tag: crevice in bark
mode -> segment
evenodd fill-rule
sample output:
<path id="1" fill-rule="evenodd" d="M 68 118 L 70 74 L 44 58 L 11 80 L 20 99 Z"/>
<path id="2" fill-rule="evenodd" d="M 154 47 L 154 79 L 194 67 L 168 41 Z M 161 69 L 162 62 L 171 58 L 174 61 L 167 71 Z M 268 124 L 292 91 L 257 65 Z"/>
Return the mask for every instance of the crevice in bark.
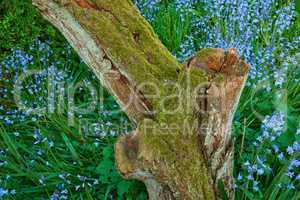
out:
<path id="1" fill-rule="evenodd" d="M 91 2 L 88 0 L 76 0 L 74 1 L 78 4 L 77 5 L 83 8 L 92 9 L 96 10 L 100 12 L 105 12 L 111 15 L 118 23 L 122 25 L 121 20 L 110 10 L 103 7 L 101 7 L 95 3 Z"/>

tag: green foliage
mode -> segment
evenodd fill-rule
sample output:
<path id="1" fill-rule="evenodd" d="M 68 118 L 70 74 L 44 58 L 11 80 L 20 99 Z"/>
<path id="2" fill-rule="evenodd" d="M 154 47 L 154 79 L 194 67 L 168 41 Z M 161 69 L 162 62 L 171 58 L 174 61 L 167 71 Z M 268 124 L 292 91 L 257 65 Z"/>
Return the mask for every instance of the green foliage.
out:
<path id="1" fill-rule="evenodd" d="M 14 48 L 16 45 L 27 46 L 33 43 L 34 39 L 38 37 L 43 37 L 45 34 L 54 38 L 57 38 L 57 42 L 62 41 L 61 35 L 39 15 L 37 10 L 35 10 L 31 4 L 31 0 L 21 0 L 23 1 L 15 0 L 2 0 L 0 3 L 0 42 L 0 58 L 2 58 L 10 52 L 10 49 Z"/>
<path id="2" fill-rule="evenodd" d="M 154 28 L 155 32 L 156 32 L 163 43 L 171 52 L 175 53 L 180 49 L 180 45 L 182 44 L 190 30 L 191 17 L 189 12 L 188 12 L 184 14 L 183 11 L 178 11 L 178 10 L 175 5 L 168 2 L 163 4 L 159 6 L 158 10 L 154 15 L 154 19 L 151 24 Z"/>

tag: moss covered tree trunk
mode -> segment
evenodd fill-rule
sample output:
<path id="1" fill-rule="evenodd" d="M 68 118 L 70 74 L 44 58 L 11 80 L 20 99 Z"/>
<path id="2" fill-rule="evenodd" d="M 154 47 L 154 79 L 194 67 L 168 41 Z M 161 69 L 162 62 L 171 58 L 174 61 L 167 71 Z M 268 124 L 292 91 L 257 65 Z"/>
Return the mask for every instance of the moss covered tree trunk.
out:
<path id="1" fill-rule="evenodd" d="M 218 199 L 220 194 L 217 186 L 219 182 L 223 182 L 226 190 L 233 199 L 233 179 L 232 175 L 233 163 L 233 143 L 231 137 L 231 124 L 235 109 L 247 76 L 248 66 L 239 58 L 234 49 L 204 49 L 190 59 L 184 64 L 179 63 L 161 43 L 150 26 L 137 10 L 131 0 L 33 0 L 34 5 L 39 9 L 43 16 L 59 29 L 85 62 L 94 72 L 104 86 L 108 89 L 131 119 L 136 125 L 136 129 L 132 134 L 120 137 L 115 147 L 117 166 L 123 177 L 130 179 L 137 179 L 142 181 L 146 184 L 150 199 L 195 199 Z"/>

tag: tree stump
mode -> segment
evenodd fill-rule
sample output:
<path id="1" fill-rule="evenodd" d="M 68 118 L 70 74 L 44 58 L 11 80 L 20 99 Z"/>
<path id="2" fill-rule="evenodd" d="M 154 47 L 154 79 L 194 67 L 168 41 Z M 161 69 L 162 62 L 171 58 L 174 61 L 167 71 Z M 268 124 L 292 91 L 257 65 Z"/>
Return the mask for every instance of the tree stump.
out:
<path id="1" fill-rule="evenodd" d="M 233 183 L 233 149 L 234 145 L 231 136 L 231 126 L 235 110 L 247 77 L 249 67 L 238 56 L 234 49 L 225 50 L 214 48 L 203 49 L 184 64 L 178 62 L 160 41 L 149 24 L 140 14 L 133 3 L 129 0 L 33 0 L 33 3 L 47 20 L 57 27 L 84 61 L 94 72 L 102 83 L 115 98 L 122 108 L 136 125 L 136 129 L 131 135 L 121 136 L 115 146 L 115 155 L 118 169 L 123 177 L 130 179 L 137 179 L 144 182 L 147 188 L 150 200 L 166 200 L 171 199 L 204 200 L 221 198 L 217 183 L 222 182 L 230 198 L 234 198 Z"/>

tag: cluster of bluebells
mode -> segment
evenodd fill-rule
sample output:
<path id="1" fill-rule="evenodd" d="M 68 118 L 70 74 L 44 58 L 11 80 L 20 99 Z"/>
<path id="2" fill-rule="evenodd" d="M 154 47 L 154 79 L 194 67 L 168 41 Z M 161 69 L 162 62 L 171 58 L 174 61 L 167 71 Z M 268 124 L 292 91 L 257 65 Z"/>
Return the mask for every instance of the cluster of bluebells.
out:
<path id="1" fill-rule="evenodd" d="M 187 12 L 184 8 L 197 10 L 200 4 L 200 12 L 191 12 L 193 15 L 191 25 L 192 29 L 190 33 L 186 36 L 186 40 L 181 44 L 181 49 L 174 54 L 181 60 L 186 59 L 194 54 L 198 50 L 202 48 L 213 47 L 226 49 L 234 47 L 251 67 L 251 70 L 249 75 L 250 79 L 247 84 L 250 85 L 261 83 L 264 89 L 271 90 L 270 84 L 281 89 L 288 80 L 287 68 L 299 68 L 299 54 L 294 53 L 300 46 L 300 36 L 295 36 L 288 38 L 284 37 L 284 34 L 292 29 L 292 26 L 298 14 L 295 10 L 295 1 L 288 2 L 279 8 L 278 1 L 272 0 L 261 1 L 243 0 L 228 0 L 212 1 L 202 0 L 198 1 L 190 0 L 178 0 L 174 2 L 182 12 Z M 151 9 L 158 2 L 156 1 L 146 1 L 151 3 Z M 145 16 L 150 20 L 153 20 L 153 16 L 149 14 Z M 138 3 L 139 7 L 145 10 L 143 6 Z"/>
<path id="2" fill-rule="evenodd" d="M 159 0 L 136 0 L 135 2 L 137 7 L 138 7 L 142 15 L 147 18 L 147 19 L 151 21 L 152 19 L 153 21 L 153 14 L 155 11 L 157 7 L 157 5 L 159 2 Z"/>
<path id="3" fill-rule="evenodd" d="M 77 175 L 76 176 L 72 175 L 69 173 L 60 173 L 58 177 L 59 177 L 64 183 L 57 184 L 55 189 L 51 196 L 50 195 L 50 200 L 60 200 L 69 199 L 69 193 L 70 193 L 68 188 L 73 187 L 74 189 L 74 191 L 78 192 L 87 188 L 91 188 L 96 187 L 99 185 L 99 180 L 96 178 L 89 178 L 85 176 Z M 40 180 L 41 184 L 45 184 L 44 181 L 45 181 L 43 176 Z"/>
<path id="4" fill-rule="evenodd" d="M 27 51 L 17 48 L 12 49 L 10 55 L 0 62 L 0 82 L 4 83 L 5 87 L 0 87 L 0 94 L 1 98 L 0 105 L 0 121 L 9 126 L 22 122 L 29 121 L 34 123 L 46 114 L 51 114 L 58 110 L 57 106 L 58 97 L 64 98 L 68 95 L 66 90 L 69 85 L 66 84 L 73 82 L 72 71 L 70 74 L 70 70 L 64 67 L 73 65 L 71 58 L 75 54 L 71 50 L 70 45 L 66 44 L 64 50 L 60 52 L 60 56 L 64 60 L 56 60 L 56 56 L 52 50 L 50 41 L 43 42 L 37 38 Z M 88 130 L 92 135 L 102 137 L 110 135 L 115 136 L 121 133 L 127 132 L 130 125 L 125 117 L 120 117 L 120 124 L 122 124 L 122 130 L 116 128 L 115 124 L 111 123 L 110 120 L 114 115 L 118 114 L 119 107 L 115 101 L 111 99 L 108 106 L 102 104 L 102 100 L 98 102 L 96 112 L 101 115 L 100 120 L 94 120 Z M 78 89 L 80 93 L 86 88 L 93 87 L 91 81 L 97 81 L 95 76 L 91 76 L 93 80 L 84 80 Z M 15 103 L 14 94 L 16 90 L 22 91 L 20 101 L 17 106 L 10 106 Z M 25 73 L 29 74 L 26 80 L 22 85 L 15 84 Z M 74 99 L 68 99 L 63 101 L 70 105 L 75 104 Z M 90 96 L 96 96 L 95 91 L 91 90 Z M 75 117 L 83 118 L 83 114 L 79 114 Z M 70 112 L 68 115 L 75 114 Z M 101 96 L 99 98 L 105 98 Z"/>
<path id="5" fill-rule="evenodd" d="M 280 112 L 274 112 L 271 116 L 267 115 L 262 122 L 262 135 L 257 138 L 257 139 L 260 144 L 266 140 L 268 140 L 272 142 L 276 140 L 275 139 L 279 137 L 283 134 L 285 127 L 285 117 L 284 113 Z"/>
<path id="6" fill-rule="evenodd" d="M 63 81 L 67 78 L 57 67 L 60 63 L 52 60 L 53 52 L 50 46 L 50 42 L 41 42 L 40 40 L 36 39 L 27 52 L 19 48 L 12 49 L 10 55 L 0 62 L 1 69 L 0 78 L 0 82 L 5 83 L 5 87 L 0 88 L 2 99 L 0 103 L 0 120 L 4 122 L 7 125 L 11 125 L 17 122 L 22 122 L 30 118 L 34 123 L 41 116 L 42 112 L 40 111 L 33 114 L 33 111 L 39 107 L 44 107 L 48 105 L 47 98 L 48 93 L 46 84 L 55 84 L 59 81 Z M 16 98 L 14 95 L 17 91 L 21 91 L 21 97 L 17 106 L 11 106 Z M 48 81 L 49 77 L 53 77 L 52 82 Z M 43 67 L 49 65 L 48 69 Z M 24 107 L 27 109 L 20 109 L 20 107 Z M 38 69 L 37 66 L 43 66 Z M 21 98 L 26 96 L 29 98 Z M 22 84 L 17 83 L 22 81 Z"/>
<path id="7" fill-rule="evenodd" d="M 277 186 L 282 187 L 286 186 L 289 189 L 295 189 L 299 190 L 300 180 L 300 161 L 299 157 L 300 153 L 300 141 L 295 141 L 294 143 L 286 148 L 286 153 L 289 159 L 289 162 L 287 170 L 285 175 L 287 176 L 289 181 L 285 183 L 282 183 Z M 299 131 L 299 130 L 300 129 L 296 130 Z"/>
<path id="8" fill-rule="evenodd" d="M 12 190 L 5 189 L 0 187 L 0 198 L 2 199 L 3 197 L 3 199 L 8 196 L 10 195 L 13 196 L 16 194 L 16 190 L 14 189 L 10 189 Z"/>
<path id="9" fill-rule="evenodd" d="M 37 182 L 41 187 L 45 188 L 49 187 L 49 182 L 57 183 L 50 197 L 51 200 L 58 200 L 69 199 L 69 194 L 71 190 L 78 192 L 83 191 L 86 189 L 94 189 L 100 185 L 99 177 L 95 175 L 89 177 L 82 175 L 77 174 L 72 174 L 68 172 L 63 171 L 56 176 L 48 176 L 47 172 L 43 175 L 39 176 Z M 26 165 L 27 169 L 35 170 L 34 169 L 42 160 L 44 167 L 51 169 L 54 167 L 55 163 L 47 161 L 47 152 L 52 151 L 56 148 L 52 139 L 44 134 L 42 134 L 40 129 L 35 129 L 32 134 L 30 144 L 28 140 L 24 140 L 31 134 L 15 132 L 14 135 L 16 140 L 17 139 L 21 142 L 25 143 L 30 146 L 30 150 L 27 146 L 27 151 L 32 151 L 28 155 L 26 151 L 22 153 L 23 159 L 26 160 Z M 1 186 L 5 185 L 14 185 L 15 180 L 11 176 L 7 174 L 6 177 L 0 177 L 0 199 L 7 197 L 12 197 L 19 194 L 21 189 L 7 188 Z M 5 170 L 10 168 L 9 164 L 6 160 L 8 160 L 11 153 L 8 149 L 0 149 L 0 159 L 5 161 L 0 163 L 1 170 Z M 73 160 L 72 165 L 77 166 L 77 162 Z M 22 180 L 23 179 L 18 179 L 18 182 Z M 75 171 L 74 173 L 79 173 Z"/>
<path id="10" fill-rule="evenodd" d="M 75 53 L 71 51 L 70 45 L 66 44 L 63 51 L 58 53 L 61 60 L 57 60 L 57 53 L 54 53 L 50 40 L 43 42 L 37 38 L 27 51 L 20 48 L 15 48 L 11 50 L 11 54 L 0 62 L 0 83 L 6 87 L 0 87 L 0 121 L 7 125 L 12 125 L 16 123 L 27 121 L 37 122 L 42 117 L 46 114 L 51 114 L 60 109 L 60 112 L 64 112 L 67 109 L 65 104 L 71 105 L 75 104 L 75 99 L 71 98 L 66 99 L 69 91 L 67 88 L 73 86 L 74 77 L 72 72 L 67 66 L 73 66 L 74 62 L 72 59 Z M 107 128 L 102 126 L 106 123 L 109 123 L 109 119 L 115 113 L 106 111 L 100 100 L 97 105 L 98 110 L 93 111 L 98 112 L 106 122 L 98 121 L 93 123 L 93 127 L 98 127 L 96 131 L 92 129 L 94 135 L 100 136 L 109 135 L 115 136 L 120 132 L 115 130 L 106 131 L 110 124 L 107 124 Z M 79 92 L 84 92 L 84 88 L 93 88 L 92 81 L 97 81 L 94 75 L 91 79 L 83 80 L 78 89 Z M 107 109 L 120 110 L 116 102 L 112 102 L 112 108 Z M 16 91 L 20 91 L 20 98 L 17 102 L 14 95 Z M 89 90 L 91 96 L 97 96 L 94 90 Z M 69 108 L 69 116 L 74 115 L 73 110 Z M 128 124 L 128 122 L 122 118 L 122 124 Z M 81 113 L 75 117 L 82 118 Z M 21 79 L 23 84 L 17 84 Z M 102 130 L 99 131 L 99 126 Z M 81 63 L 75 63 L 78 65 Z"/>
<path id="11" fill-rule="evenodd" d="M 70 45 L 65 44 L 64 49 L 56 52 L 52 45 L 51 40 L 43 41 L 36 39 L 30 47 L 25 49 L 20 47 L 13 48 L 8 56 L 0 61 L 0 123 L 5 125 L 8 130 L 13 130 L 11 137 L 16 141 L 24 145 L 28 145 L 28 151 L 22 153 L 22 159 L 26 160 L 26 168 L 33 169 L 42 163 L 46 167 L 52 168 L 55 163 L 47 159 L 47 153 L 62 148 L 61 141 L 53 135 L 44 133 L 37 127 L 40 122 L 54 114 L 58 114 L 67 115 L 68 104 L 70 104 L 68 97 L 68 87 L 72 87 L 75 81 L 72 69 L 76 69 L 75 65 L 80 65 L 82 61 L 74 59 L 76 55 L 71 49 Z M 130 128 L 130 124 L 128 120 L 122 113 L 118 112 L 119 107 L 113 99 L 101 96 L 102 100 L 96 103 L 98 108 L 85 116 L 79 113 L 75 116 L 77 121 L 83 120 L 81 125 L 77 128 L 85 134 L 94 138 L 89 145 L 94 147 L 99 147 L 101 142 L 101 137 L 114 136 L 128 132 Z M 62 172 L 59 176 L 49 180 L 49 177 L 42 175 L 37 179 L 37 183 L 45 188 L 49 187 L 48 183 L 53 181 L 57 183 L 50 196 L 51 200 L 62 199 L 69 199 L 70 191 L 83 192 L 88 188 L 92 190 L 99 185 L 99 178 L 95 176 L 72 174 L 68 172 Z M 15 189 L 13 183 L 15 179 L 11 177 L 0 177 L 0 199 L 20 194 L 20 188 Z M 12 152 L 4 147 L 1 142 L 0 151 L 0 168 L 5 171 L 10 168 Z M 77 89 L 78 96 L 84 96 L 85 89 L 90 87 L 95 83 L 99 89 L 99 82 L 95 76 L 88 76 Z M 14 129 L 21 124 L 25 124 L 30 131 L 16 130 Z M 17 104 L 14 95 L 17 90 L 21 91 L 20 101 Z M 58 103 L 62 100 L 58 97 L 63 97 L 63 109 L 59 110 Z M 90 91 L 89 95 L 95 96 L 98 95 Z M 22 84 L 17 83 L 24 77 Z M 71 163 L 76 166 L 77 162 Z M 95 118 L 95 114 L 100 116 Z"/>
<path id="12" fill-rule="evenodd" d="M 288 144 L 282 145 L 278 139 L 285 134 L 289 134 L 285 126 L 286 125 L 286 121 L 284 113 L 280 112 L 275 112 L 270 116 L 266 116 L 262 123 L 261 130 L 262 128 L 262 134 L 258 136 L 254 144 L 257 149 L 258 154 L 256 156 L 252 161 L 248 159 L 243 163 L 242 170 L 237 177 L 237 187 L 245 188 L 247 184 L 250 184 L 254 192 L 260 192 L 260 181 L 263 181 L 263 176 L 271 175 L 275 173 L 282 168 L 286 168 L 285 176 L 289 179 L 284 179 L 285 181 L 277 183 L 277 186 L 284 190 L 287 189 L 299 189 L 300 185 L 300 160 L 298 159 L 300 154 L 300 141 L 297 140 L 297 138 L 300 133 L 300 123 L 298 128 L 296 131 L 295 138 L 291 144 L 287 145 Z"/>
<path id="13" fill-rule="evenodd" d="M 240 54 L 251 67 L 249 84 L 252 82 L 265 82 L 273 79 L 277 80 L 276 86 L 282 87 L 287 78 L 286 75 L 286 68 L 291 61 L 295 66 L 300 64 L 295 62 L 296 58 L 290 52 L 299 48 L 300 38 L 296 36 L 290 40 L 286 39 L 283 35 L 286 31 L 290 30 L 291 26 L 297 15 L 295 11 L 295 3 L 292 1 L 286 5 L 282 6 L 278 10 L 278 3 L 274 0 L 259 1 L 243 0 L 222 0 L 220 1 L 204 1 L 205 10 L 211 11 L 208 14 L 196 19 L 196 26 L 199 31 L 198 35 L 205 34 L 205 39 L 201 41 L 200 48 L 211 47 L 215 47 L 228 48 L 233 47 L 237 49 Z M 282 80 L 278 80 L 279 74 Z M 271 87 L 264 86 L 268 89 Z M 256 42 L 260 40 L 262 42 Z M 212 23 L 212 25 L 207 24 Z"/>

